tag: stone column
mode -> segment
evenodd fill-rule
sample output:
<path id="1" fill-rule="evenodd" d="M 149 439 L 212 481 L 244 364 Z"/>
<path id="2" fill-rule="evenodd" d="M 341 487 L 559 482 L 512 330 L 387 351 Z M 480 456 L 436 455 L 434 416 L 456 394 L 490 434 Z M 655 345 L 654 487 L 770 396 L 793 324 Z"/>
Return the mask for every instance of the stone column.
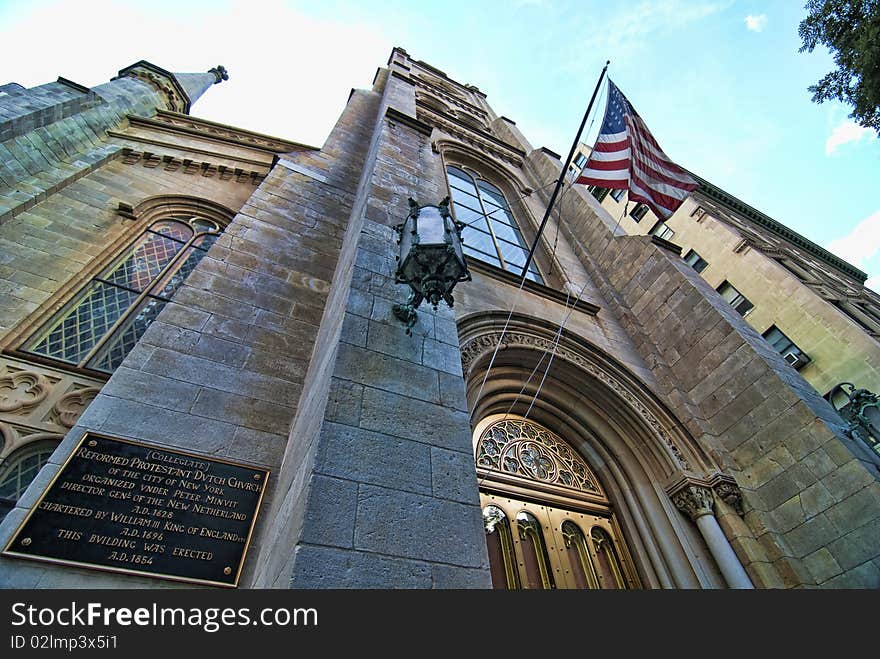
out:
<path id="1" fill-rule="evenodd" d="M 739 589 L 750 589 L 754 587 L 719 525 L 714 513 L 714 497 L 711 487 L 692 483 L 688 483 L 670 496 L 677 508 L 686 514 L 695 522 L 729 587 Z"/>

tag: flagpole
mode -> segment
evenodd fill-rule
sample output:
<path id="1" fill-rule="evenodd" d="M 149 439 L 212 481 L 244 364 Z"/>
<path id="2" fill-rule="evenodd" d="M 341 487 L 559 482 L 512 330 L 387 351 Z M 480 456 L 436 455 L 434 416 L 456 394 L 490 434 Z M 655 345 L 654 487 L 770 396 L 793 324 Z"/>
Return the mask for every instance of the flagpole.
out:
<path id="1" fill-rule="evenodd" d="M 557 182 L 537 233 L 532 244 L 521 275 L 522 279 L 525 279 L 540 237 L 542 234 L 565 178 L 567 172 L 568 164 L 571 162 L 580 140 L 581 135 L 608 67 L 611 64 L 609 59 L 602 70 L 575 138 L 567 158 L 563 165 L 559 178 Z"/>

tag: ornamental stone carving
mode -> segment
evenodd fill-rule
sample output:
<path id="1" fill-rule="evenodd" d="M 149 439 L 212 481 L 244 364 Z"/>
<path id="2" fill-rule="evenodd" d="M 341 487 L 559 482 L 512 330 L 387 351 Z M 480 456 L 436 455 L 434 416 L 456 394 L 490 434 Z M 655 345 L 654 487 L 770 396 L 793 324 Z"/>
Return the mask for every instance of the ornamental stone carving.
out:
<path id="1" fill-rule="evenodd" d="M 707 486 L 690 483 L 673 494 L 671 498 L 678 509 L 686 514 L 694 521 L 702 515 L 714 515 L 714 499 L 712 489 Z"/>
<path id="2" fill-rule="evenodd" d="M 0 378 L 0 412 L 7 412 L 11 413 L 28 410 L 36 406 L 45 399 L 51 384 L 43 375 L 33 372 L 24 370 L 8 373 Z"/>
<path id="3" fill-rule="evenodd" d="M 512 418 L 495 421 L 483 431 L 477 444 L 476 459 L 477 467 L 513 475 L 549 484 L 598 494 L 602 494 L 597 480 L 581 456 L 573 451 L 564 440 L 542 426 L 525 419 Z"/>
<path id="4" fill-rule="evenodd" d="M 54 420 L 66 428 L 72 428 L 81 414 L 101 390 L 96 387 L 86 387 L 69 392 L 61 397 L 53 406 Z"/>
<path id="5" fill-rule="evenodd" d="M 742 492 L 734 480 L 727 476 L 722 476 L 717 481 L 712 484 L 713 493 L 728 505 L 740 516 L 744 516 L 743 499 Z"/>
<path id="6" fill-rule="evenodd" d="M 683 469 L 691 469 L 690 465 L 656 416 L 625 385 L 585 354 L 571 349 L 548 338 L 513 331 L 504 333 L 502 349 L 510 347 L 523 348 L 549 353 L 555 351 L 556 357 L 564 360 L 577 366 L 604 384 L 627 403 L 647 424 L 655 435 L 660 438 L 669 451 L 676 464 Z M 488 333 L 477 336 L 466 342 L 461 348 L 461 356 L 464 374 L 468 373 L 472 365 L 479 357 L 492 352 L 499 343 L 501 333 Z"/>
<path id="7" fill-rule="evenodd" d="M 177 112 L 186 113 L 188 102 L 170 82 L 166 77 L 162 76 L 151 70 L 141 67 L 136 67 L 125 72 L 125 77 L 134 77 L 142 80 L 149 84 L 159 91 L 166 99 L 170 110 Z"/>

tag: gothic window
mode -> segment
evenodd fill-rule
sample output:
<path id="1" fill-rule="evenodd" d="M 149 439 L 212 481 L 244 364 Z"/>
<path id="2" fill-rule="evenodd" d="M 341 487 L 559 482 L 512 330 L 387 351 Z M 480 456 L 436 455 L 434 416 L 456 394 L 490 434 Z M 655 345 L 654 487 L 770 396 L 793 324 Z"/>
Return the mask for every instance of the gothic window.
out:
<path id="1" fill-rule="evenodd" d="M 457 220 L 465 224 L 462 234 L 464 251 L 467 256 L 518 274 L 522 272 L 530 247 L 520 231 L 502 191 L 487 181 L 457 167 L 448 166 L 447 171 L 453 205 L 453 212 Z M 539 283 L 544 283 L 533 260 L 526 277 Z"/>
<path id="2" fill-rule="evenodd" d="M 54 441 L 37 441 L 26 445 L 12 453 L 0 467 L 0 500 L 5 500 L 11 502 L 17 501 L 40 470 L 46 463 L 58 444 Z"/>
<path id="3" fill-rule="evenodd" d="M 153 223 L 109 266 L 88 282 L 70 302 L 23 345 L 24 351 L 76 366 L 109 373 L 115 370 L 215 241 L 222 229 L 216 222 L 198 217 L 173 217 Z"/>

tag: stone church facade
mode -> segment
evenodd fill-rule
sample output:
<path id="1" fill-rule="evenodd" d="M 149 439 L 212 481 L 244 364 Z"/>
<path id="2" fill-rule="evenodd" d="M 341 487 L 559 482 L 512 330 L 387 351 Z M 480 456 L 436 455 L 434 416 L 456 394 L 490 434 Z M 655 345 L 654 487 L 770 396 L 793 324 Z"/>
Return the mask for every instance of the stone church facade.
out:
<path id="1" fill-rule="evenodd" d="M 13 84 L 0 87 L 0 294 L 0 493 L 8 509 L 0 527 L 0 546 L 16 550 L 21 527 L 88 432 L 267 469 L 271 472 L 237 586 L 244 588 L 860 588 L 880 586 L 880 460 L 818 393 L 662 237 L 627 234 L 587 189 L 564 192 L 540 240 L 528 278 L 518 277 L 562 164 L 554 153 L 531 146 L 512 120 L 495 115 L 482 92 L 395 48 L 369 89 L 354 91 L 324 146 L 316 148 L 194 118 L 189 106 L 227 73 L 173 74 L 145 61 L 126 68 L 111 82 L 89 89 L 64 79 L 29 90 Z M 397 231 L 414 201 L 437 206 L 447 195 L 462 230 L 471 278 L 454 288 L 455 307 L 422 305 L 411 329 L 396 317 L 393 306 L 406 301 L 407 287 L 396 282 Z M 0 585 L 14 588 L 182 586 L 181 582 L 8 556 L 0 557 Z M 83 493 L 82 507 L 97 510 L 103 504 Z"/>

